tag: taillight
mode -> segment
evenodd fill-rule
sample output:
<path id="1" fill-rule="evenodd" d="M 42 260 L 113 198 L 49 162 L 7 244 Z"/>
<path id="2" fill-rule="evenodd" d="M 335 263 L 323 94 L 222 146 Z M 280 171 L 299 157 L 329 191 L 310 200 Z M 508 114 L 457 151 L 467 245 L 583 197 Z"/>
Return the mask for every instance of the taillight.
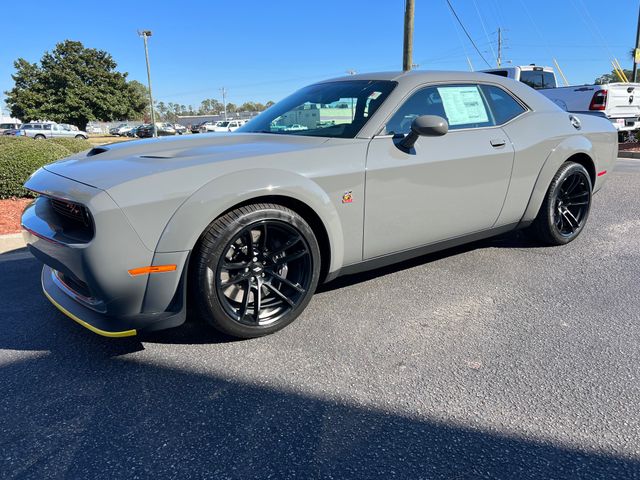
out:
<path id="1" fill-rule="evenodd" d="M 607 96 L 608 93 L 607 90 L 601 90 L 594 93 L 588 110 L 605 110 L 606 106 Z"/>

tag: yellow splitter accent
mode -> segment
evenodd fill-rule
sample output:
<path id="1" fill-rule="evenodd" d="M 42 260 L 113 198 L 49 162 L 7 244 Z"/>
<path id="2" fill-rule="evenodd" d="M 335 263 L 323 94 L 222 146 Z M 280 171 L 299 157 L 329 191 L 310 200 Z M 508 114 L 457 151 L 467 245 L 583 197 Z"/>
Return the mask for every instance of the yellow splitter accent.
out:
<path id="1" fill-rule="evenodd" d="M 43 287 L 43 292 L 50 302 L 61 312 L 79 324 L 91 331 L 99 335 L 107 337 L 116 338 L 134 336 L 137 334 L 137 330 L 128 330 L 116 332 L 111 332 L 100 329 L 84 321 L 67 310 L 53 299 Z"/>

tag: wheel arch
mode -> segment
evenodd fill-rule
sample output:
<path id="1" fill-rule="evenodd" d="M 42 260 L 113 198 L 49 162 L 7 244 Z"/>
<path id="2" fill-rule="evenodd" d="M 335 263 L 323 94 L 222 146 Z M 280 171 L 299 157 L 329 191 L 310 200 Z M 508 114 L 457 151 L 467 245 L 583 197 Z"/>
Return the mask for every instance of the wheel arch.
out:
<path id="1" fill-rule="evenodd" d="M 566 139 L 550 152 L 539 173 L 527 206 L 521 222 L 526 224 L 531 222 L 536 218 L 550 184 L 557 171 L 564 162 L 571 161 L 583 165 L 588 172 L 593 185 L 595 185 L 596 178 L 595 153 L 593 144 L 585 136 L 574 136 Z"/>
<path id="2" fill-rule="evenodd" d="M 331 261 L 331 246 L 327 229 L 319 215 L 307 204 L 295 198 L 283 195 L 265 195 L 251 198 L 230 207 L 218 215 L 212 222 L 232 211 L 247 205 L 259 203 L 269 203 L 279 205 L 290 209 L 299 215 L 308 223 L 317 239 L 320 248 L 321 258 L 320 283 L 328 276 Z M 204 229 L 192 250 L 196 250 L 201 241 L 207 229 Z"/>
<path id="3" fill-rule="evenodd" d="M 340 218 L 328 195 L 318 184 L 307 178 L 291 172 L 262 169 L 255 169 L 250 172 L 239 172 L 223 176 L 211 182 L 196 192 L 179 207 L 168 222 L 159 238 L 156 248 L 156 252 L 193 251 L 203 234 L 212 222 L 229 211 L 251 203 L 275 203 L 291 209 L 307 221 L 316 235 L 322 254 L 321 274 L 324 279 L 328 273 L 340 270 L 344 256 L 344 240 Z"/>
<path id="4" fill-rule="evenodd" d="M 566 159 L 565 162 L 569 161 L 577 163 L 583 166 L 587 171 L 589 175 L 592 185 L 595 185 L 596 179 L 596 173 L 595 164 L 593 160 L 590 156 L 585 153 L 577 153 Z"/>

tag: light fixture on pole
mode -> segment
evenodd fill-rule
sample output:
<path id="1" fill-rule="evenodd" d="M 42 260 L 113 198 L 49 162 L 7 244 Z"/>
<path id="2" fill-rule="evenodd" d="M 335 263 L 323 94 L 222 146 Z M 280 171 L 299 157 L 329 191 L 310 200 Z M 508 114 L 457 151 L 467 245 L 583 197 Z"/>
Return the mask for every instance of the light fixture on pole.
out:
<path id="1" fill-rule="evenodd" d="M 138 35 L 143 38 L 145 53 L 148 82 L 149 97 L 151 117 L 153 137 L 157 137 L 157 131 L 155 119 L 155 115 L 153 102 L 149 60 L 147 40 L 148 37 L 152 36 L 152 32 L 149 30 L 138 30 Z"/>

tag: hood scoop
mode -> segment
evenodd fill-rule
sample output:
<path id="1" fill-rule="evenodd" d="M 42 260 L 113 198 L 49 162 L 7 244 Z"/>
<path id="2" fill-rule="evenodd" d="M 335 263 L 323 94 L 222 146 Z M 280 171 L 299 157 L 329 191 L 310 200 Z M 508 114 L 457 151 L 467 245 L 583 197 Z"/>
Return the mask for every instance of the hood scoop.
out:
<path id="1" fill-rule="evenodd" d="M 109 149 L 101 147 L 94 147 L 88 152 L 86 156 L 88 157 L 97 155 L 101 153 L 107 152 Z"/>

